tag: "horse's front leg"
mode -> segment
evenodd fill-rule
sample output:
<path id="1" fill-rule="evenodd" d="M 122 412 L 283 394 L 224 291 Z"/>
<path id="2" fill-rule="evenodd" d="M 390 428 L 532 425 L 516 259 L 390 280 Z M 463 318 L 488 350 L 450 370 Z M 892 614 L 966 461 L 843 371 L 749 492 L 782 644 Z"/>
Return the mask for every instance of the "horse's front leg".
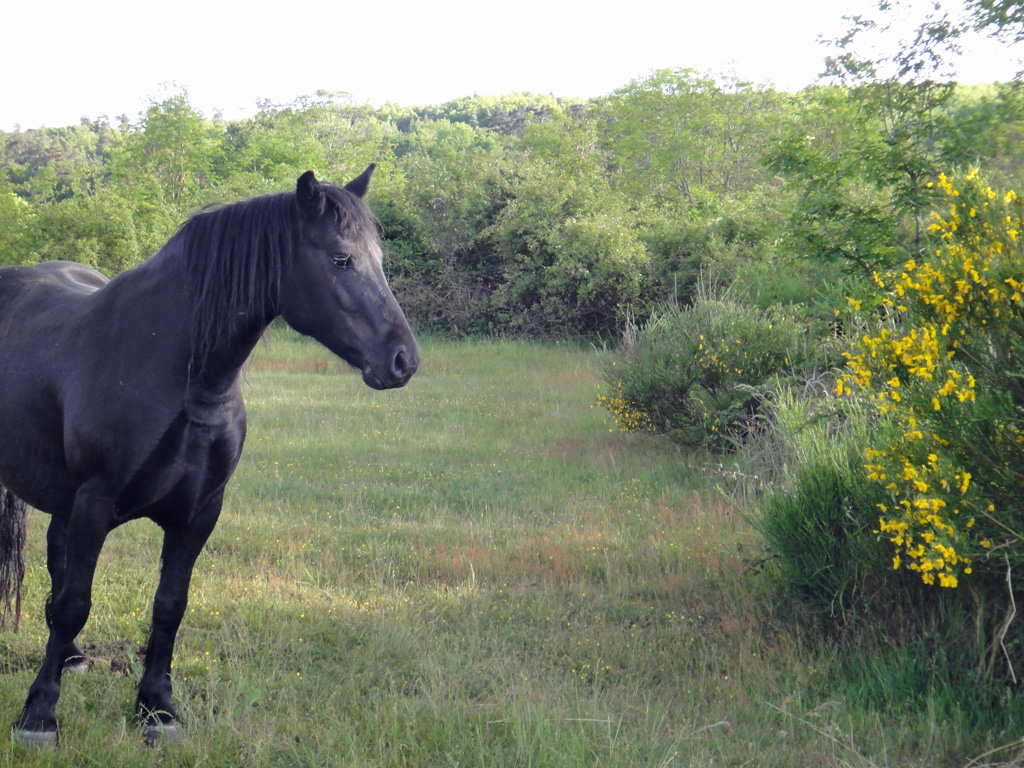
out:
<path id="1" fill-rule="evenodd" d="M 47 531 L 47 567 L 51 580 L 51 595 L 58 595 L 63 584 L 67 558 L 68 528 L 68 519 L 56 516 L 51 518 Z M 63 665 L 63 672 L 76 672 L 88 670 L 88 660 L 75 639 L 71 645 Z"/>
<path id="2" fill-rule="evenodd" d="M 160 578 L 154 601 L 152 627 L 147 648 L 143 674 L 139 686 L 136 709 L 146 740 L 151 743 L 166 735 L 176 732 L 180 727 L 180 721 L 171 701 L 172 689 L 170 671 L 176 635 L 187 607 L 189 585 L 195 562 L 216 523 L 220 513 L 222 502 L 222 491 L 198 513 L 188 527 L 180 531 L 165 531 L 161 557 Z"/>
<path id="3" fill-rule="evenodd" d="M 92 583 L 99 555 L 114 518 L 114 501 L 95 490 L 99 481 L 80 486 L 65 531 L 54 530 L 54 538 L 63 542 L 64 556 L 59 588 L 52 596 L 46 607 L 46 617 L 49 633 L 44 661 L 30 689 L 22 714 L 15 727 L 16 735 L 26 742 L 49 744 L 57 741 L 55 709 L 60 694 L 61 674 L 66 661 L 74 652 L 74 641 L 86 623 L 91 607 Z"/>

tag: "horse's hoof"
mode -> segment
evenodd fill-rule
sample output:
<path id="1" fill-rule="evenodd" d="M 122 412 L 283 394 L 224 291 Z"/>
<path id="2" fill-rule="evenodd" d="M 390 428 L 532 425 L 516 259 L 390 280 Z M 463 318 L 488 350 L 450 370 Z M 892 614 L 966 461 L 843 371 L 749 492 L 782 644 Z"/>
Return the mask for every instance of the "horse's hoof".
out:
<path id="1" fill-rule="evenodd" d="M 40 748 L 56 746 L 58 742 L 58 734 L 57 730 L 43 731 L 30 730 L 15 728 L 13 731 L 14 738 L 19 742 L 27 746 L 35 748 Z"/>
<path id="2" fill-rule="evenodd" d="M 74 674 L 87 672 L 89 668 L 89 661 L 87 657 L 83 655 L 81 656 L 72 656 L 65 660 L 62 672 L 65 673 L 74 673 Z"/>
<path id="3" fill-rule="evenodd" d="M 182 735 L 183 731 L 182 724 L 178 721 L 171 721 L 166 723 L 160 722 L 143 724 L 142 728 L 144 741 L 147 746 L 155 746 L 170 741 L 175 741 Z"/>

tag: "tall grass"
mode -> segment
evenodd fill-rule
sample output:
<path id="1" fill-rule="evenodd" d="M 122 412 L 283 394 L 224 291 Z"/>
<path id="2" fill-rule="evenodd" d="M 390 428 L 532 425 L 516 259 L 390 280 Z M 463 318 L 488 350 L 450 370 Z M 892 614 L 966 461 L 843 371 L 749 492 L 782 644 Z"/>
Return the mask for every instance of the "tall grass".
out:
<path id="1" fill-rule="evenodd" d="M 259 348 L 245 379 L 251 427 L 245 456 L 228 493 L 223 517 L 198 564 L 172 674 L 187 730 L 181 739 L 153 750 L 144 746 L 131 712 L 158 565 L 159 531 L 148 522 L 129 525 L 110 536 L 97 576 L 92 617 L 82 637 L 94 662 L 90 673 L 66 678 L 59 710 L 63 744 L 55 750 L 33 752 L 7 740 L 0 744 L 0 766 L 456 766 L 898 765 L 924 760 L 946 766 L 1012 741 L 1021 734 L 993 734 L 971 739 L 966 728 L 940 728 L 925 708 L 895 723 L 883 712 L 847 704 L 841 667 L 832 649 L 791 615 L 776 615 L 756 563 L 762 548 L 746 507 L 716 490 L 700 459 L 662 440 L 620 433 L 595 399 L 599 358 L 590 350 L 512 342 L 425 343 L 422 369 L 404 391 L 374 392 L 321 348 L 276 328 L 270 346 Z M 44 518 L 32 517 L 22 633 L 0 636 L 0 712 L 13 722 L 43 651 Z"/>

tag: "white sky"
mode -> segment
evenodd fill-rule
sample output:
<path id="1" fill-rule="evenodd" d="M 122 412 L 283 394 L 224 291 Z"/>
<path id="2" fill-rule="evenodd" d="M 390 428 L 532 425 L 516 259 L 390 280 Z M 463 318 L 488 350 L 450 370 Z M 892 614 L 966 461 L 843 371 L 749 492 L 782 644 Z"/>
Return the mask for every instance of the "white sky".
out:
<path id="1" fill-rule="evenodd" d="M 659 68 L 688 67 L 702 72 L 726 73 L 796 91 L 814 81 L 828 52 L 817 36 L 836 37 L 847 29 L 843 13 L 871 11 L 875 0 L 509 0 L 500 4 L 484 0 L 299 0 L 289 3 L 279 0 L 173 0 L 153 3 L 136 0 L 50 0 L 12 4 L 0 17 L 0 130 L 77 124 L 80 118 L 127 114 L 133 122 L 150 102 L 185 87 L 192 105 L 208 116 L 219 110 L 229 119 L 255 113 L 258 98 L 284 104 L 319 90 L 349 92 L 358 103 L 435 104 L 472 94 L 497 95 L 523 91 L 589 98 L 607 93 Z M 996 43 L 985 39 L 959 69 L 961 83 L 1007 80 L 1018 70 L 1017 61 Z"/>

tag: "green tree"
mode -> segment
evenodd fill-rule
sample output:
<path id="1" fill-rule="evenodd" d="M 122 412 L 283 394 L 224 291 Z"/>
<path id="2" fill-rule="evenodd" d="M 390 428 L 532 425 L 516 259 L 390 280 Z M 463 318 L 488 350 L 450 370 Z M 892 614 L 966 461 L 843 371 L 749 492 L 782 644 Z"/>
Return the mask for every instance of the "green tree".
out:
<path id="1" fill-rule="evenodd" d="M 946 106 L 952 128 L 947 139 L 951 146 L 950 157 L 957 158 L 964 167 L 984 167 L 988 178 L 997 186 L 1021 188 L 1024 177 L 1024 91 L 1017 83 L 973 86 L 958 86 Z"/>
<path id="2" fill-rule="evenodd" d="M 31 205 L 11 191 L 0 186 L 0 267 L 31 263 L 33 259 L 28 242 L 29 236 L 33 229 L 35 216 Z"/>
<path id="3" fill-rule="evenodd" d="M 83 120 L 79 125 L 59 128 L 46 128 L 0 134 L 0 172 L 15 191 L 26 199 L 41 202 L 63 199 L 76 194 L 87 194 L 106 181 L 110 156 L 118 141 L 120 135 L 102 118 L 94 122 Z"/>
<path id="4" fill-rule="evenodd" d="M 975 29 L 992 33 L 1002 36 L 1006 39 L 1015 42 L 1024 41 L 1024 5 L 1018 0 L 966 0 L 965 8 L 969 14 Z"/>
<path id="5" fill-rule="evenodd" d="M 524 138 L 531 155 L 508 184 L 507 201 L 486 234 L 501 264 L 500 284 L 492 300 L 500 322 L 521 333 L 548 335 L 610 333 L 622 322 L 630 309 L 643 309 L 645 283 L 651 265 L 645 248 L 638 235 L 633 213 L 603 174 L 603 158 L 598 151 L 594 123 L 579 116 L 567 116 L 528 128 Z"/>
<path id="6" fill-rule="evenodd" d="M 770 167 L 781 175 L 798 194 L 785 241 L 789 251 L 799 257 L 840 261 L 869 279 L 873 270 L 919 252 L 922 246 L 923 218 L 934 195 L 926 182 L 937 175 L 941 156 L 935 141 L 935 118 L 927 118 L 931 106 L 915 103 L 916 88 L 889 81 L 850 88 L 828 87 L 811 89 L 802 94 L 774 150 L 767 155 Z"/>
<path id="7" fill-rule="evenodd" d="M 374 205 L 388 243 L 391 279 L 407 310 L 426 326 L 459 334 L 485 329 L 488 321 L 488 301 L 500 270 L 482 236 L 503 204 L 499 174 L 517 161 L 510 156 L 517 141 L 486 130 L 441 119 L 420 124 L 398 144 L 397 160 L 401 167 L 390 188 L 382 189 Z"/>
<path id="8" fill-rule="evenodd" d="M 925 218 L 937 199 L 932 183 L 943 169 L 977 164 L 987 156 L 1007 158 L 1006 143 L 1015 144 L 1020 134 L 1015 119 L 997 123 L 990 118 L 999 113 L 1010 117 L 1020 111 L 1007 90 L 996 91 L 994 97 L 969 105 L 954 81 L 950 54 L 965 26 L 936 4 L 911 39 L 879 55 L 866 56 L 861 53 L 864 36 L 887 26 L 892 3 L 880 2 L 881 21 L 853 16 L 848 33 L 830 43 L 835 53 L 828 58 L 825 76 L 833 85 L 803 92 L 774 149 L 768 155 L 769 166 L 784 177 L 797 196 L 785 243 L 789 252 L 801 257 L 839 261 L 866 279 L 875 271 L 921 254 L 927 243 Z"/>
<path id="9" fill-rule="evenodd" d="M 955 80 L 956 60 L 961 52 L 960 44 L 965 34 L 972 30 L 983 32 L 1007 46 L 1007 55 L 1011 55 L 1010 45 L 1024 40 L 1024 7 L 1019 0 L 964 0 L 951 9 L 940 0 L 933 2 L 920 18 L 911 36 L 892 44 L 882 55 L 868 56 L 859 53 L 861 39 L 870 34 L 891 37 L 894 30 L 894 18 L 901 4 L 892 0 L 878 0 L 875 17 L 861 16 L 846 17 L 850 24 L 849 30 L 840 38 L 829 43 L 837 49 L 837 55 L 828 60 L 830 70 L 840 69 L 849 72 L 856 72 L 875 80 L 892 78 L 902 81 Z"/>
<path id="10" fill-rule="evenodd" d="M 74 261 L 99 269 L 108 275 L 114 275 L 139 263 L 145 253 L 140 246 L 136 224 L 137 212 L 133 210 L 130 201 L 120 196 L 116 190 L 102 187 L 93 194 L 74 196 L 38 207 L 32 219 L 32 230 L 22 239 L 31 246 L 33 260 L 61 260 Z"/>
<path id="11" fill-rule="evenodd" d="M 773 91 L 731 78 L 715 78 L 687 69 L 663 69 L 618 90 L 598 109 L 605 125 L 601 132 L 601 147 L 607 152 L 616 187 L 637 199 L 648 198 L 659 204 L 697 201 L 708 193 L 727 196 L 761 183 L 766 177 L 759 161 L 759 148 L 768 141 L 782 99 Z"/>
<path id="12" fill-rule="evenodd" d="M 124 134 L 113 159 L 113 174 L 116 182 L 132 190 L 131 197 L 171 207 L 180 216 L 201 204 L 203 191 L 215 185 L 218 180 L 215 171 L 223 155 L 225 129 L 223 125 L 209 121 L 189 103 L 187 92 L 182 92 L 151 106 L 138 126 L 130 129 Z"/>
<path id="13" fill-rule="evenodd" d="M 595 121 L 609 181 L 635 215 L 635 225 L 651 261 L 646 290 L 654 300 L 690 302 L 701 275 L 727 281 L 737 278 L 741 266 L 763 262 L 778 238 L 777 213 L 768 210 L 766 203 L 776 206 L 788 197 L 772 190 L 773 180 L 761 158 L 775 140 L 784 114 L 790 109 L 791 96 L 731 77 L 703 75 L 687 69 L 662 69 L 635 81 L 590 106 L 589 118 Z"/>
<path id="14" fill-rule="evenodd" d="M 382 117 L 391 120 L 404 132 L 411 132 L 419 124 L 442 120 L 488 130 L 500 135 L 521 138 L 529 125 L 545 122 L 566 112 L 583 107 L 581 101 L 561 99 L 554 96 L 525 93 L 518 93 L 501 96 L 481 96 L 463 97 L 437 106 L 401 107 L 389 103 L 382 109 Z"/>

